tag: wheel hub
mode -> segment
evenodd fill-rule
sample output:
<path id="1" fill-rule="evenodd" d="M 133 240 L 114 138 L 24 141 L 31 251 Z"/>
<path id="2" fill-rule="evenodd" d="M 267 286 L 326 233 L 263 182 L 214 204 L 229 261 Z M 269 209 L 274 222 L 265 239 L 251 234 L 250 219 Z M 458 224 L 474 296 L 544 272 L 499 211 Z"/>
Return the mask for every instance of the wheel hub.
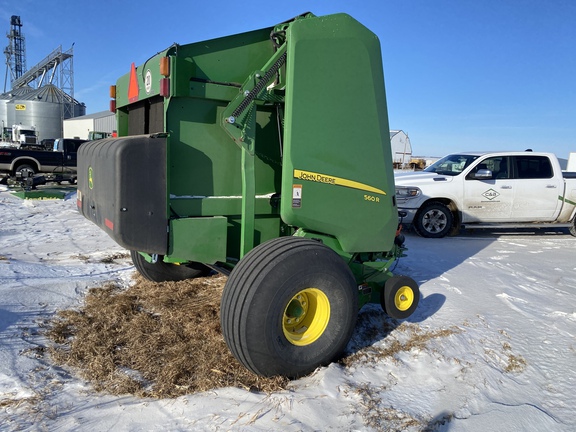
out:
<path id="1" fill-rule="evenodd" d="M 424 225 L 426 229 L 430 232 L 438 232 L 443 230 L 446 226 L 447 222 L 446 217 L 442 212 L 436 211 L 429 211 L 425 216 L 425 220 Z"/>
<path id="2" fill-rule="evenodd" d="M 408 286 L 402 286 L 397 292 L 394 298 L 395 305 L 398 310 L 403 311 L 408 310 L 412 304 L 414 300 L 414 293 L 412 289 Z"/>
<path id="3" fill-rule="evenodd" d="M 301 302 L 301 300 L 302 296 L 300 294 L 299 299 L 293 299 L 288 306 L 286 310 L 286 314 L 285 315 L 290 319 L 298 319 L 302 317 L 305 313 L 304 308 L 305 305 L 306 307 L 306 302 L 304 302 L 304 306 Z"/>
<path id="4" fill-rule="evenodd" d="M 283 332 L 288 341 L 294 345 L 301 346 L 309 345 L 318 339 L 324 332 L 328 324 L 330 317 L 330 304 L 327 296 L 321 290 L 314 288 L 307 288 L 297 293 L 290 301 L 286 307 L 284 313 L 282 323 Z"/>

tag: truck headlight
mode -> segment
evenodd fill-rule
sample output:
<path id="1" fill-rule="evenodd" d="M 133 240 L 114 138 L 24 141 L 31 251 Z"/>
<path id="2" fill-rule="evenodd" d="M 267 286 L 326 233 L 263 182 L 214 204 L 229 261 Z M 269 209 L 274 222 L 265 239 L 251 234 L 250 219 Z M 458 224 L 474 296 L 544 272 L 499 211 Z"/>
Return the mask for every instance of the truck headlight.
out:
<path id="1" fill-rule="evenodd" d="M 405 200 L 408 199 L 417 197 L 421 195 L 421 191 L 419 188 L 413 187 L 396 187 L 395 191 L 397 199 Z"/>

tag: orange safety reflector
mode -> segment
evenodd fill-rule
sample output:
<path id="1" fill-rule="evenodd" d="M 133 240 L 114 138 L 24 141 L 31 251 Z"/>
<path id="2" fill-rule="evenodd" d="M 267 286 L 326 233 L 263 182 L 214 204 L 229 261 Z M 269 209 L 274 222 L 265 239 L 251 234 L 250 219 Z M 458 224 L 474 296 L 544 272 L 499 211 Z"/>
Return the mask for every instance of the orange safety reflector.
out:
<path id="1" fill-rule="evenodd" d="M 139 93 L 137 77 L 136 72 L 136 68 L 134 63 L 132 63 L 131 68 L 129 84 L 128 91 L 128 99 L 130 103 L 138 101 L 138 93 Z"/>
<path id="2" fill-rule="evenodd" d="M 166 77 L 170 76 L 169 75 L 169 57 L 163 57 L 161 58 L 160 59 L 160 74 Z"/>
<path id="3" fill-rule="evenodd" d="M 110 88 L 110 98 L 115 99 L 116 97 L 116 87 L 115 85 L 111 85 Z"/>

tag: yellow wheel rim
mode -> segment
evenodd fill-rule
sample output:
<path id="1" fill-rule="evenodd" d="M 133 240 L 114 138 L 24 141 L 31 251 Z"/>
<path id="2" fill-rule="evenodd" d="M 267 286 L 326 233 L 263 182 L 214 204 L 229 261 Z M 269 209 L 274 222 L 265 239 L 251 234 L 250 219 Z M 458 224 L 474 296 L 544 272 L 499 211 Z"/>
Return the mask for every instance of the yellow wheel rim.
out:
<path id="1" fill-rule="evenodd" d="M 414 291 L 408 286 L 403 286 L 399 288 L 394 297 L 394 302 L 397 309 L 401 311 L 407 311 L 413 303 L 414 299 Z"/>
<path id="2" fill-rule="evenodd" d="M 324 332 L 328 324 L 330 317 L 330 304 L 326 295 L 321 291 L 315 288 L 307 288 L 297 293 L 288 303 L 284 311 L 282 325 L 284 334 L 288 341 L 294 345 L 299 346 L 306 346 L 316 341 Z"/>

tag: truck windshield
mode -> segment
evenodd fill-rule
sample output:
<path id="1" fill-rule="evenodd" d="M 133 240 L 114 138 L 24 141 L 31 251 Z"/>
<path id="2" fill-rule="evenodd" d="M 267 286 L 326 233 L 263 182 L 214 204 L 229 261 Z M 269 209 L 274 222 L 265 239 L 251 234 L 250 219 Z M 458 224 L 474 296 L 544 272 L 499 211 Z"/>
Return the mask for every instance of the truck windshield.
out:
<path id="1" fill-rule="evenodd" d="M 430 172 L 445 175 L 455 176 L 459 174 L 475 160 L 479 157 L 474 155 L 451 154 L 437 161 L 424 170 L 426 172 Z"/>

